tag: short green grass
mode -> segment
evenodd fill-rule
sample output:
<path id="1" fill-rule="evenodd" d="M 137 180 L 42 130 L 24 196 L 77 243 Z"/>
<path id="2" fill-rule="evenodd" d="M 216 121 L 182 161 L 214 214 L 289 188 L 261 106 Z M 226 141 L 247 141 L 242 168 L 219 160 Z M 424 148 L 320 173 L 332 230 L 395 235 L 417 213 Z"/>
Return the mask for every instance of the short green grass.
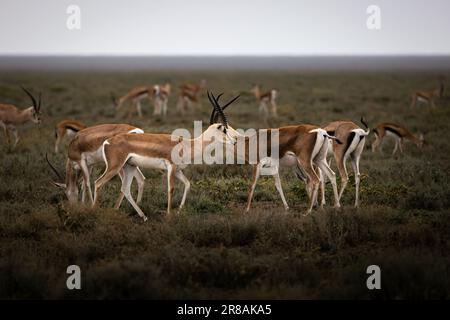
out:
<path id="1" fill-rule="evenodd" d="M 264 72 L 229 72 L 56 73 L 0 73 L 0 101 L 25 106 L 30 104 L 18 85 L 43 91 L 43 122 L 40 127 L 28 123 L 20 130 L 21 140 L 14 151 L 6 147 L 4 137 L 0 137 L 0 298 L 312 298 L 413 299 L 450 298 L 450 219 L 449 154 L 450 104 L 448 99 L 440 100 L 433 111 L 424 106 L 413 110 L 409 108 L 409 95 L 413 89 L 433 89 L 436 82 L 434 73 Z M 144 171 L 147 181 L 142 207 L 150 219 L 144 224 L 126 202 L 118 212 L 111 208 L 119 188 L 118 178 L 104 188 L 101 209 L 67 205 L 62 194 L 48 182 L 52 177 L 43 157 L 47 152 L 59 167 L 63 168 L 64 154 L 53 155 L 54 125 L 61 119 L 72 118 L 89 124 L 123 122 L 115 114 L 109 98 L 110 92 L 121 95 L 134 85 L 170 81 L 174 88 L 169 105 L 169 118 L 152 118 L 149 104 L 144 107 L 144 119 L 132 118 L 130 122 L 150 132 L 169 132 L 182 126 L 192 130 L 194 120 L 208 121 L 210 108 L 204 94 L 200 108 L 183 117 L 174 111 L 178 84 L 184 81 L 195 81 L 203 78 L 215 93 L 225 92 L 227 99 L 241 92 L 241 99 L 227 111 L 233 128 L 261 128 L 304 123 L 323 124 L 331 120 L 350 119 L 357 121 L 363 115 L 372 127 L 383 120 L 404 123 L 414 132 L 423 132 L 428 144 L 421 150 L 410 144 L 402 155 L 391 157 L 392 144 L 385 144 L 385 154 L 372 154 L 369 149 L 371 136 L 362 157 L 361 208 L 353 209 L 354 187 L 350 183 L 343 199 L 344 208 L 337 211 L 328 206 L 303 217 L 307 201 L 304 185 L 288 170 L 283 170 L 282 181 L 291 210 L 286 214 L 271 178 L 262 178 L 257 187 L 251 212 L 243 214 L 251 172 L 249 166 L 193 166 L 184 171 L 193 184 L 185 210 L 178 216 L 166 219 L 166 178 L 158 171 Z M 265 88 L 277 88 L 279 92 L 279 117 L 265 123 L 258 118 L 256 102 L 248 92 L 252 83 L 262 83 Z M 380 265 L 382 272 L 382 291 L 369 291 L 366 287 L 366 267 L 372 264 Z M 66 266 L 78 264 L 82 271 L 82 291 L 66 290 Z M 181 184 L 176 184 L 174 206 L 181 200 Z M 327 185 L 329 203 L 332 190 Z"/>

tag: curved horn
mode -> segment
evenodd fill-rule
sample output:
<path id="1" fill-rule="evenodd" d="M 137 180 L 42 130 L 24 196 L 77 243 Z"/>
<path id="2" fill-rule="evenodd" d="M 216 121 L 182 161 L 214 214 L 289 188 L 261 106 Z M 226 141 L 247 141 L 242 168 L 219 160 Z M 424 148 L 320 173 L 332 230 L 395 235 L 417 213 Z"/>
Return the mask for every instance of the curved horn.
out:
<path id="1" fill-rule="evenodd" d="M 222 111 L 226 109 L 226 108 L 240 97 L 240 95 L 238 95 L 223 106 L 221 108 Z M 214 120 L 216 123 L 217 121 L 218 115 L 216 113 Z"/>
<path id="2" fill-rule="evenodd" d="M 64 180 L 62 176 L 58 171 L 51 163 L 48 158 L 48 154 L 46 152 L 45 157 L 45 158 L 52 171 L 53 171 L 58 178 L 59 180 L 63 182 Z"/>
<path id="3" fill-rule="evenodd" d="M 216 98 L 215 98 L 213 94 L 212 95 L 212 96 L 215 102 L 218 115 L 222 120 L 222 124 L 226 127 L 228 127 L 228 122 L 226 117 L 222 109 L 219 105 Z"/>
<path id="4" fill-rule="evenodd" d="M 365 127 L 367 130 L 369 128 L 367 123 L 365 121 L 363 117 L 362 116 L 360 120 L 361 122 Z"/>
<path id="5" fill-rule="evenodd" d="M 209 100 L 213 107 L 210 118 L 210 125 L 214 123 L 213 120 L 214 122 L 216 109 L 215 103 L 211 97 L 209 90 L 207 90 L 207 95 Z"/>
<path id="6" fill-rule="evenodd" d="M 36 100 L 30 92 L 22 86 L 21 87 L 30 98 L 32 101 L 33 106 L 36 111 L 37 111 L 38 106 L 36 102 Z"/>

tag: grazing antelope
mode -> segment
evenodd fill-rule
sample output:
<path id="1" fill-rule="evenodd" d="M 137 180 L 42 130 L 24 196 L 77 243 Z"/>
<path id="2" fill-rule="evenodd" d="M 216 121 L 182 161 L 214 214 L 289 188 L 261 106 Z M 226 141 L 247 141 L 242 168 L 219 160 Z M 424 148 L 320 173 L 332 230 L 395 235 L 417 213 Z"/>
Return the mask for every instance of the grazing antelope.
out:
<path id="1" fill-rule="evenodd" d="M 41 102 L 41 93 L 39 93 L 38 103 L 33 95 L 26 89 L 22 87 L 22 88 L 32 101 L 32 106 L 22 110 L 19 110 L 16 106 L 8 104 L 0 104 L 0 127 L 2 127 L 7 140 L 8 145 L 10 145 L 10 137 L 9 132 L 13 133 L 14 139 L 13 148 L 16 146 L 19 140 L 18 131 L 16 126 L 23 124 L 29 121 L 38 124 L 41 122 L 40 116 Z"/>
<path id="2" fill-rule="evenodd" d="M 382 152 L 382 145 L 383 141 L 386 136 L 392 136 L 395 140 L 395 146 L 392 155 L 396 153 L 398 149 L 403 153 L 403 144 L 405 140 L 411 141 L 419 147 L 419 148 L 423 146 L 424 142 L 424 135 L 420 133 L 418 137 L 410 132 L 407 128 L 401 125 L 392 123 L 379 123 L 374 130 L 375 140 L 372 145 L 372 152 L 374 152 L 378 149 Z"/>
<path id="3" fill-rule="evenodd" d="M 272 116 L 277 117 L 277 107 L 276 100 L 278 93 L 277 95 L 277 90 L 273 89 L 267 92 L 261 92 L 260 87 L 259 85 L 254 85 L 250 91 L 252 93 L 253 93 L 259 105 L 259 111 L 263 116 L 265 119 L 269 115 L 269 111 L 268 107 L 269 103 L 271 107 L 270 111 L 272 115 Z"/>
<path id="4" fill-rule="evenodd" d="M 56 125 L 55 130 L 55 135 L 56 139 L 55 146 L 55 153 L 59 153 L 59 147 L 65 136 L 66 137 L 71 138 L 79 131 L 86 128 L 86 125 L 78 121 L 72 120 L 63 120 Z"/>
<path id="5" fill-rule="evenodd" d="M 118 99 L 115 98 L 113 94 L 111 94 L 111 98 L 115 107 L 116 107 L 116 111 L 120 109 L 126 103 L 130 101 L 135 105 L 138 113 L 138 117 L 142 117 L 142 113 L 141 100 L 148 98 L 150 99 L 153 91 L 153 86 L 139 86 L 134 88 L 133 88 L 126 94 Z M 131 114 L 129 112 L 129 117 Z"/>
<path id="6" fill-rule="evenodd" d="M 206 80 L 202 79 L 199 84 L 184 83 L 179 86 L 180 91 L 177 103 L 176 109 L 181 112 L 185 113 L 184 112 L 190 109 L 193 104 L 198 105 L 199 103 L 198 93 L 206 87 Z"/>
<path id="7" fill-rule="evenodd" d="M 131 179 L 136 173 L 137 167 L 155 169 L 167 170 L 168 193 L 167 214 L 171 214 L 171 205 L 174 188 L 174 179 L 176 178 L 184 183 L 184 190 L 179 210 L 183 209 L 187 194 L 190 188 L 190 183 L 182 171 L 188 164 L 187 162 L 179 163 L 172 158 L 174 149 L 183 155 L 189 154 L 191 160 L 202 153 L 205 148 L 215 141 L 226 143 L 235 143 L 235 138 L 231 136 L 228 130 L 228 124 L 225 116 L 221 110 L 216 110 L 219 114 L 221 119 L 220 123 L 215 123 L 209 126 L 199 137 L 192 139 L 173 139 L 172 135 L 166 134 L 142 134 L 138 135 L 128 134 L 121 134 L 108 139 L 103 144 L 103 153 L 106 169 L 100 178 L 95 181 L 95 191 L 94 204 L 97 203 L 100 189 L 113 177 L 123 170 L 124 175 L 121 190 L 125 197 L 145 222 L 147 217 L 131 196 L 130 191 Z"/>
<path id="8" fill-rule="evenodd" d="M 322 127 L 329 134 L 334 136 L 344 143 L 340 144 L 335 140 L 330 148 L 334 156 L 341 179 L 341 187 L 339 193 L 339 200 L 340 200 L 348 182 L 348 175 L 346 167 L 346 162 L 349 156 L 350 158 L 355 177 L 355 207 L 359 207 L 359 196 L 360 174 L 359 166 L 361 154 L 364 148 L 365 138 L 370 132 L 370 130 L 362 117 L 361 121 L 366 128 L 366 132 L 352 121 L 337 121 L 331 122 Z M 324 187 L 324 179 L 322 179 L 322 204 L 324 201 L 323 189 Z"/>
<path id="9" fill-rule="evenodd" d="M 330 180 L 332 184 L 335 198 L 335 207 L 340 207 L 337 188 L 335 173 L 331 170 L 326 161 L 326 156 L 328 148 L 328 139 L 332 139 L 340 143 L 335 137 L 330 135 L 324 130 L 314 125 L 302 124 L 303 125 L 290 126 L 273 129 L 261 129 L 256 133 L 256 137 L 246 136 L 234 131 L 234 135 L 238 137 L 237 147 L 239 148 L 241 141 L 245 146 L 243 155 L 234 150 L 238 158 L 243 156 L 243 160 L 248 163 L 253 155 L 253 173 L 252 184 L 249 191 L 246 212 L 249 211 L 257 182 L 262 170 L 274 177 L 275 186 L 282 200 L 285 209 L 288 210 L 289 208 L 283 192 L 279 172 L 279 167 L 293 167 L 298 175 L 302 176 L 307 183 L 307 191 L 310 202 L 306 213 L 310 213 L 316 201 L 319 182 L 319 177 L 314 167 L 317 166 Z M 220 107 L 218 101 L 219 95 L 216 99 L 214 95 L 207 93 L 211 103 L 215 105 L 217 109 L 224 109 L 228 104 L 224 107 Z M 267 142 L 271 140 L 271 135 L 273 131 L 278 131 L 278 143 L 274 146 Z M 263 148 L 267 148 L 267 156 L 261 156 L 259 150 Z M 250 150 L 251 144 L 256 142 L 256 150 Z M 215 122 L 216 118 L 213 112 L 211 118 L 211 122 Z M 278 148 L 277 152 L 273 152 L 272 147 Z M 235 130 L 230 127 L 230 130 Z M 261 145 L 263 143 L 268 145 Z"/>
<path id="10" fill-rule="evenodd" d="M 102 146 L 105 140 L 121 133 L 136 134 L 144 133 L 142 129 L 126 124 L 104 124 L 95 126 L 88 127 L 78 132 L 70 143 L 68 149 L 68 157 L 66 163 L 66 171 L 65 178 L 60 174 L 47 158 L 47 162 L 60 181 L 53 181 L 53 184 L 63 189 L 69 201 L 74 202 L 78 201 L 78 179 L 80 171 L 82 175 L 82 202 L 85 203 L 85 195 L 87 190 L 91 203 L 93 203 L 93 198 L 90 183 L 90 172 L 95 165 L 103 163 Z M 137 168 L 132 176 L 136 178 L 138 185 L 138 196 L 137 201 L 141 202 L 145 178 Z M 116 203 L 116 207 L 119 207 L 123 199 L 122 193 Z M 123 173 L 120 173 L 121 178 Z"/>
<path id="11" fill-rule="evenodd" d="M 184 83 L 179 86 L 181 92 L 182 91 L 187 91 L 196 94 L 202 90 L 206 87 L 206 80 L 204 79 L 202 79 L 199 84 L 185 83 Z"/>
<path id="12" fill-rule="evenodd" d="M 438 79 L 439 83 L 439 87 L 434 90 L 430 91 L 417 91 L 412 94 L 412 98 L 411 107 L 416 107 L 418 101 L 419 102 L 423 102 L 429 105 L 434 108 L 435 106 L 435 100 L 439 98 L 443 98 L 444 96 L 444 82 L 445 78 L 443 77 L 439 77 Z"/>
<path id="13" fill-rule="evenodd" d="M 153 115 L 157 116 L 161 115 L 165 116 L 167 113 L 167 108 L 171 87 L 169 83 L 164 84 L 166 85 L 154 85 L 153 87 L 152 94 L 154 107 L 154 111 Z"/>

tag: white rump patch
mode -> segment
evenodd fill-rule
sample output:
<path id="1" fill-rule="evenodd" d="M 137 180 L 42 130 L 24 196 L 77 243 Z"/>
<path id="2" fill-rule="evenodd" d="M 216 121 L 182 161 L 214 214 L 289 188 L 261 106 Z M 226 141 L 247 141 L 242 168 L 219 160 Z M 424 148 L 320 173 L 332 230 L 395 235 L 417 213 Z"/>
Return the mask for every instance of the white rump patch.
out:
<path id="1" fill-rule="evenodd" d="M 134 133 L 141 134 L 145 132 L 143 130 L 139 128 L 136 128 L 131 130 L 127 133 Z"/>

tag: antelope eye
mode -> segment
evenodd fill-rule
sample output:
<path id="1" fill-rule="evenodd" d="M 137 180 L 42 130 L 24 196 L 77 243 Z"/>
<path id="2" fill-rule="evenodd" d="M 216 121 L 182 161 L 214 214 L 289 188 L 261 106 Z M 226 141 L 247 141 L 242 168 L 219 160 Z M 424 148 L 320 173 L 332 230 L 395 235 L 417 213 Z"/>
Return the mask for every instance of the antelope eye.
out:
<path id="1" fill-rule="evenodd" d="M 223 131 L 226 135 L 227 132 L 227 129 L 225 127 Z"/>

